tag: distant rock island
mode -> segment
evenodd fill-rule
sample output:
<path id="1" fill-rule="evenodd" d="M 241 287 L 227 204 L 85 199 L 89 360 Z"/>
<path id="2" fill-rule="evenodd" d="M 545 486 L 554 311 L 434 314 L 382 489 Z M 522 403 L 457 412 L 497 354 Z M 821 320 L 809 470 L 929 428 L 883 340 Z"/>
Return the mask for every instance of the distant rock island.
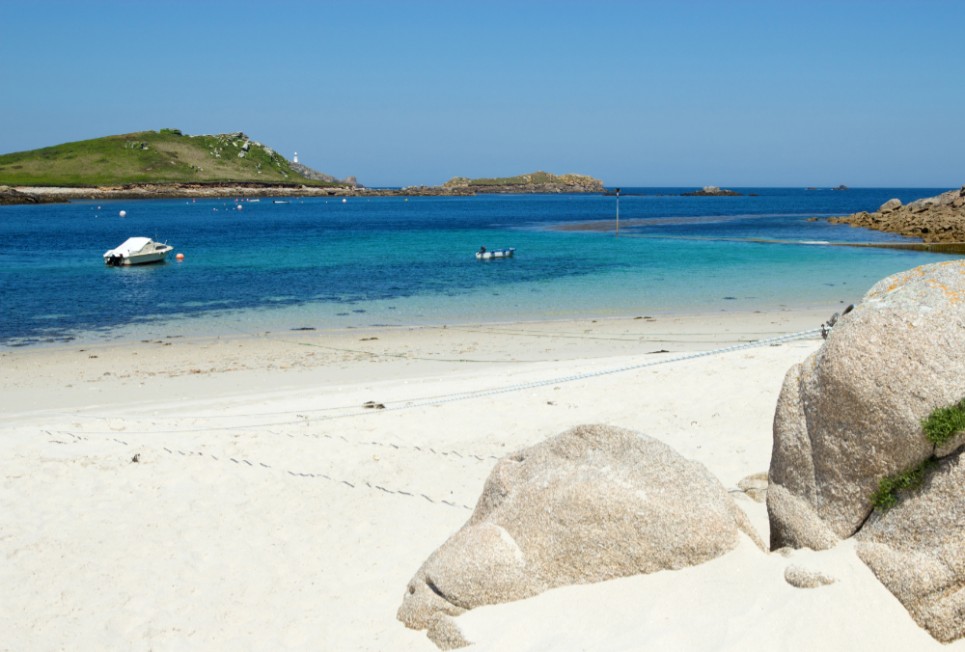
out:
<path id="1" fill-rule="evenodd" d="M 732 190 L 725 189 L 715 186 L 705 186 L 701 189 L 696 191 L 682 193 L 682 196 L 742 196 L 742 194 Z"/>
<path id="2" fill-rule="evenodd" d="M 586 175 L 576 174 L 556 175 L 541 171 L 511 177 L 470 179 L 463 177 L 455 177 L 443 184 L 442 188 L 457 191 L 467 190 L 475 194 L 496 193 L 573 193 L 604 192 L 604 186 L 601 180 Z"/>
<path id="3" fill-rule="evenodd" d="M 898 198 L 888 200 L 876 211 L 871 213 L 864 211 L 847 216 L 829 218 L 828 222 L 845 224 L 919 238 L 928 243 L 965 243 L 965 186 L 959 189 L 946 192 L 938 196 L 920 199 L 903 206 Z"/>
<path id="4" fill-rule="evenodd" d="M 554 193 L 603 193 L 605 189 L 602 181 L 586 175 L 576 174 L 557 175 L 541 171 L 510 177 L 470 179 L 466 177 L 454 177 L 440 186 L 409 186 L 398 192 L 404 195 L 452 195 L 463 196 L 481 194 L 531 194 Z"/>

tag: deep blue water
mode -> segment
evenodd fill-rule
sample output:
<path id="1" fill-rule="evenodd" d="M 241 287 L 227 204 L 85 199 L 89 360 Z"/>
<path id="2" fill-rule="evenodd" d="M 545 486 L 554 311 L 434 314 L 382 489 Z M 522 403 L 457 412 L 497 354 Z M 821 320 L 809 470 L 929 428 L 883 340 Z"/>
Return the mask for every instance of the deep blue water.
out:
<path id="1" fill-rule="evenodd" d="M 621 238 L 608 231 L 560 231 L 555 226 L 598 221 L 613 227 L 617 198 L 603 195 L 548 195 L 400 198 L 292 199 L 290 204 L 243 202 L 241 211 L 230 200 L 143 200 L 0 207 L 0 347 L 96 338 L 130 338 L 160 332 L 214 334 L 300 327 L 329 328 L 620 315 L 828 305 L 853 302 L 882 276 L 949 257 L 917 252 L 794 244 L 803 241 L 894 241 L 899 237 L 807 219 L 873 209 L 894 196 L 906 201 L 937 194 L 947 189 L 738 189 L 755 197 L 681 197 L 681 189 L 624 188 L 619 202 Z M 176 248 L 166 264 L 131 268 L 106 268 L 101 253 L 135 234 L 169 242 Z M 515 246 L 516 258 L 479 263 L 472 253 L 483 243 L 488 247 Z M 792 244 L 762 244 L 754 239 L 781 240 Z M 174 262 L 176 252 L 184 252 L 185 262 Z"/>

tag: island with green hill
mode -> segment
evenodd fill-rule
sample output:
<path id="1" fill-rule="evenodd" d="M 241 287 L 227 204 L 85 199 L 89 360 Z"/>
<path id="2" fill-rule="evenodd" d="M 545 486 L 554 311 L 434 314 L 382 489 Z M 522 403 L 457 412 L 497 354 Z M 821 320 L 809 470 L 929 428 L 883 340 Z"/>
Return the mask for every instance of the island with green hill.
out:
<path id="1" fill-rule="evenodd" d="M 511 177 L 474 179 L 456 177 L 439 186 L 412 186 L 400 190 L 372 189 L 361 186 L 354 177 L 339 179 L 283 157 L 273 149 L 240 132 L 209 135 L 188 135 L 176 128 L 109 136 L 67 143 L 39 149 L 0 155 L 0 204 L 16 204 L 85 199 L 185 197 L 381 195 L 467 195 L 497 193 L 584 193 L 605 191 L 602 181 L 585 175 L 573 174 L 556 175 L 540 171 Z"/>
<path id="2" fill-rule="evenodd" d="M 310 178 L 285 158 L 269 147 L 253 140 L 242 132 L 212 135 L 185 136 L 179 129 L 162 129 L 158 131 L 146 131 L 67 143 L 30 151 L 0 155 L 0 184 L 11 186 L 33 186 L 90 187 L 141 184 L 212 184 L 227 183 L 345 185 L 332 177 Z"/>

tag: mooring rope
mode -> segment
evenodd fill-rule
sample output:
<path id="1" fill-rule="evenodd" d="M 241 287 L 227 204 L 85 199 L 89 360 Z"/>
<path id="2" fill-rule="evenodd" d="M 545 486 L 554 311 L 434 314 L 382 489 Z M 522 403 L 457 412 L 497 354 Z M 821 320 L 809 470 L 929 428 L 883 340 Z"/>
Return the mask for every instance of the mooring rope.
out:
<path id="1" fill-rule="evenodd" d="M 403 405 L 387 405 L 384 410 L 396 410 L 435 405 L 456 401 L 489 396 L 594 378 L 684 361 L 759 347 L 775 345 L 820 334 L 828 327 L 820 327 L 791 334 L 748 342 L 712 350 L 699 352 L 610 369 L 589 372 L 551 379 L 535 381 L 486 390 L 481 390 L 445 395 L 421 402 L 410 402 Z"/>
<path id="2" fill-rule="evenodd" d="M 765 346 L 771 346 L 827 333 L 829 326 L 823 324 L 821 327 L 784 335 L 741 343 L 721 348 L 613 368 L 480 390 L 450 393 L 421 399 L 407 399 L 378 403 L 378 409 L 366 408 L 339 415 L 324 415 L 314 418 L 316 422 L 367 416 L 388 412 L 431 406 L 504 394 L 514 392 L 602 377 L 632 371 Z M 197 432 L 249 430 L 279 426 L 309 423 L 310 419 L 304 415 L 312 410 L 298 410 L 295 419 L 290 419 L 235 426 L 209 426 L 168 430 L 150 430 L 155 434 L 176 434 Z M 117 431 L 89 431 L 89 434 L 112 435 Z M 234 415 L 239 418 L 246 415 Z"/>
<path id="3" fill-rule="evenodd" d="M 377 404 L 379 409 L 368 408 L 351 414 L 323 417 L 320 421 L 437 405 L 595 378 L 759 347 L 776 345 L 821 334 L 826 335 L 835 322 L 833 318 L 819 328 L 737 344 L 708 351 L 701 351 L 669 358 L 567 376 L 515 384 L 484 390 L 451 393 L 422 400 L 401 401 L 389 405 Z M 472 507 L 466 504 L 417 492 L 363 480 L 340 478 L 329 473 L 308 472 L 229 454 L 217 455 L 196 450 L 188 450 L 158 442 L 139 442 L 138 447 L 153 444 L 171 456 L 194 457 L 205 458 L 220 464 L 231 463 L 238 466 L 271 473 L 280 473 L 293 478 L 324 481 L 353 490 L 366 489 L 371 491 L 426 501 L 430 503 L 471 511 Z M 41 431 L 51 437 L 50 443 L 65 444 L 69 442 L 57 439 L 58 435 L 68 435 L 76 443 L 90 441 L 88 435 L 107 435 L 108 440 L 126 447 L 133 447 L 132 442 L 118 437 L 145 434 L 175 434 L 210 431 L 249 430 L 269 424 L 249 425 L 239 427 L 211 427 L 164 431 L 139 432 L 135 431 L 85 432 L 82 436 L 66 430 Z M 472 463 L 496 460 L 498 456 L 437 450 L 429 446 L 403 445 L 373 441 L 352 441 L 342 435 L 299 433 L 305 437 L 340 439 L 347 443 L 392 448 L 398 450 L 408 449 L 419 453 L 458 457 Z M 296 414 L 296 420 L 287 420 L 279 424 L 299 423 L 311 426 L 309 418 L 302 414 Z M 131 459 L 132 463 L 140 462 L 140 452 Z M 289 437 L 295 437 L 290 433 L 284 433 Z"/>

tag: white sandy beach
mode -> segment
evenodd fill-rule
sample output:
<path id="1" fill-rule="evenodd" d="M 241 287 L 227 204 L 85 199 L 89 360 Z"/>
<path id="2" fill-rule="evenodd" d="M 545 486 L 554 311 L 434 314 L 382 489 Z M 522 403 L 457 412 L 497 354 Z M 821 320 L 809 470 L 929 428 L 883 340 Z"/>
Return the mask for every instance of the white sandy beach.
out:
<path id="1" fill-rule="evenodd" d="M 292 331 L 223 339 L 162 338 L 143 342 L 0 350 L 0 650 L 436 650 L 423 631 L 407 630 L 395 617 L 408 581 L 430 553 L 466 521 L 496 458 L 583 423 L 607 423 L 649 434 L 708 467 L 737 498 L 766 542 L 767 509 L 736 489 L 741 478 L 768 470 L 775 402 L 786 370 L 821 345 L 820 336 L 683 360 L 686 354 L 816 328 L 838 307 L 817 311 L 357 331 Z M 521 602 L 479 608 L 456 619 L 477 650 L 965 650 L 965 640 L 943 646 L 927 635 L 859 560 L 848 542 L 826 552 L 763 553 L 744 538 L 733 552 L 699 567 L 554 590 Z M 838 580 L 822 588 L 794 589 L 783 578 L 790 564 L 822 572 Z"/>

